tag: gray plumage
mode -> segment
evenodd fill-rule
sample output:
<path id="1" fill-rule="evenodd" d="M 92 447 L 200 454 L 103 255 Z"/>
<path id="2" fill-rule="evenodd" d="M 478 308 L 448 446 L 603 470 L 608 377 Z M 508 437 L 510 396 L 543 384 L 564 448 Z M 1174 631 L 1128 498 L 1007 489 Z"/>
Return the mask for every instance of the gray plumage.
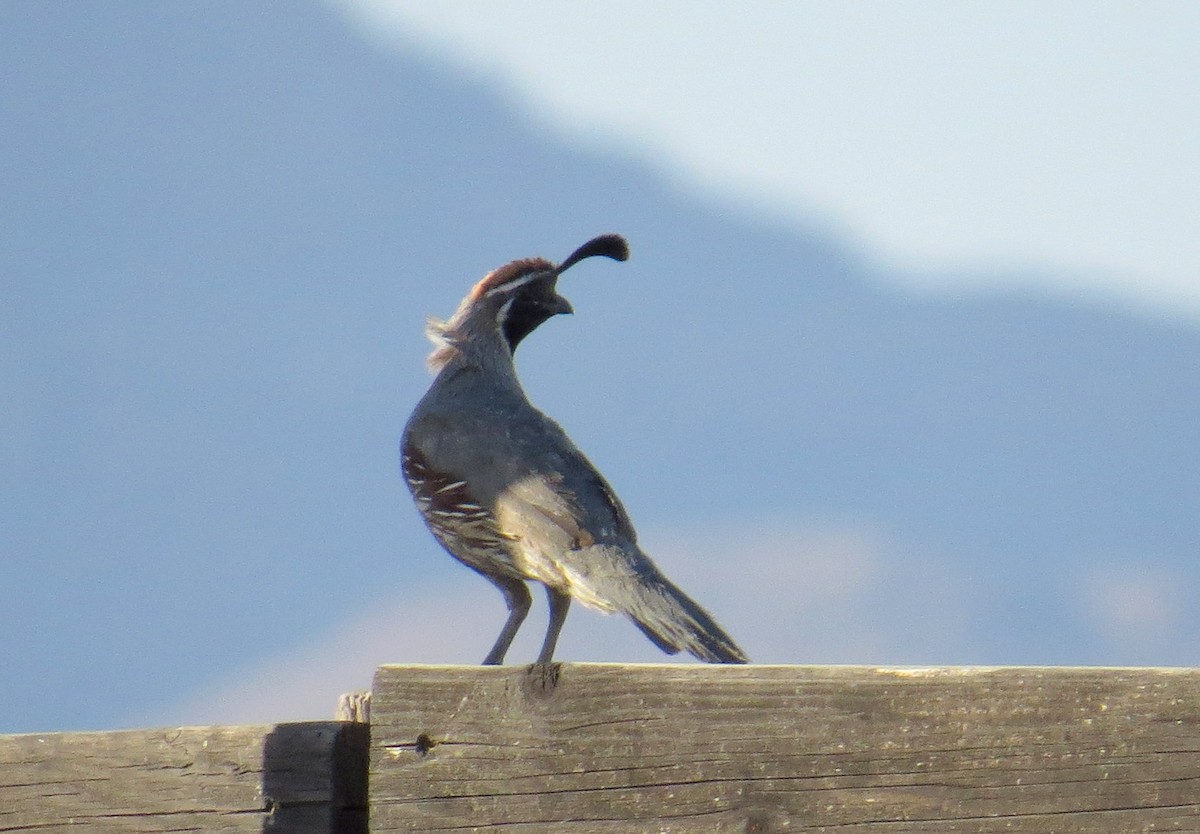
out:
<path id="1" fill-rule="evenodd" d="M 629 254 L 624 238 L 607 234 L 588 242 L 558 266 L 539 258 L 515 261 L 488 274 L 471 291 L 448 322 L 431 320 L 427 331 L 436 345 L 428 363 L 437 376 L 407 422 L 402 441 L 402 468 L 417 507 L 433 535 L 453 556 L 491 580 L 504 595 L 510 614 L 484 664 L 500 664 L 532 603 L 526 581 L 533 580 L 546 586 L 551 617 L 538 662 L 550 662 L 571 598 L 600 611 L 626 613 L 659 648 L 671 654 L 683 650 L 709 662 L 746 662 L 746 656 L 703 609 L 669 581 L 640 549 L 631 520 L 608 484 L 562 429 L 528 402 L 516 374 L 512 355 L 521 340 L 552 315 L 572 312 L 571 305 L 555 291 L 559 274 L 577 261 L 597 254 L 624 261 Z"/>

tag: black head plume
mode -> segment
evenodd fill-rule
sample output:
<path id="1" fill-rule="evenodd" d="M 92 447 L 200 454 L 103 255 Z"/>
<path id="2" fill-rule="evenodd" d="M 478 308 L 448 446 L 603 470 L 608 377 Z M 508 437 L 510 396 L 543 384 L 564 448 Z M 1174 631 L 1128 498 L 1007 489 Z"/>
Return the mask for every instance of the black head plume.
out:
<path id="1" fill-rule="evenodd" d="M 515 352 L 517 345 L 531 332 L 547 319 L 556 314 L 573 312 L 571 306 L 567 300 L 556 293 L 552 281 L 538 291 L 516 297 L 502 323 L 502 331 L 511 351 Z M 554 279 L 571 266 L 581 260 L 594 256 L 604 256 L 621 262 L 629 257 L 628 245 L 624 238 L 615 234 L 607 234 L 593 238 L 572 252 L 559 266 L 553 268 Z M 536 265 L 525 269 L 537 269 Z"/>
<path id="2" fill-rule="evenodd" d="M 595 256 L 604 256 L 619 261 L 626 261 L 629 256 L 629 249 L 627 241 L 620 235 L 610 233 L 598 236 L 590 240 L 571 253 L 556 269 L 556 273 L 560 274 L 576 263 L 584 259 Z"/>
<path id="3" fill-rule="evenodd" d="M 455 313 L 447 322 L 430 319 L 427 333 L 436 346 L 428 361 L 431 370 L 438 371 L 445 367 L 458 352 L 468 338 L 468 323 L 481 312 L 488 317 L 495 315 L 510 352 L 531 332 L 552 316 L 572 312 L 570 303 L 555 291 L 555 282 L 560 274 L 581 260 L 595 256 L 604 256 L 621 262 L 629 258 L 629 248 L 625 238 L 616 234 L 604 234 L 590 240 L 578 248 L 557 266 L 542 258 L 530 258 L 513 261 L 489 273 L 472 288 Z M 500 306 L 494 307 L 482 303 L 488 298 L 495 298 Z"/>

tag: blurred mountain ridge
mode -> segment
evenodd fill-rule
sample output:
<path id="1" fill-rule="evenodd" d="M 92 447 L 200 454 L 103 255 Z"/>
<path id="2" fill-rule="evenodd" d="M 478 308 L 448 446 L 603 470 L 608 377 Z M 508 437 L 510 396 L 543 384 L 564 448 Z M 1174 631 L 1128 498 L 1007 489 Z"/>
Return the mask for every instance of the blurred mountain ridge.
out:
<path id="1" fill-rule="evenodd" d="M 1200 327 L 1091 305 L 1000 292 L 958 299 L 901 290 L 847 242 L 696 198 L 637 160 L 574 148 L 523 120 L 496 90 L 462 79 L 424 54 L 386 53 L 357 38 L 339 17 L 320 5 L 114 2 L 83 6 L 17 2 L 0 5 L 0 220 L 4 223 L 0 436 L 0 629 L 8 636 L 0 697 L 24 706 L 7 731 L 103 726 L 135 705 L 177 696 L 240 664 L 309 638 L 356 605 L 452 568 L 414 517 L 396 468 L 395 447 L 405 416 L 425 387 L 423 316 L 449 314 L 473 280 L 509 259 L 540 254 L 557 260 L 596 232 L 622 231 L 634 247 L 629 264 L 580 264 L 561 283 L 578 315 L 554 320 L 522 347 L 518 365 L 533 400 L 564 425 L 611 479 L 641 526 L 685 527 L 736 518 L 843 519 L 872 526 L 906 553 L 946 553 L 991 593 L 972 626 L 980 662 L 1103 662 L 1103 645 L 1061 602 L 1090 567 L 1144 565 L 1200 591 L 1200 389 Z M 1157 662 L 1199 662 L 1195 609 L 1173 628 Z"/>

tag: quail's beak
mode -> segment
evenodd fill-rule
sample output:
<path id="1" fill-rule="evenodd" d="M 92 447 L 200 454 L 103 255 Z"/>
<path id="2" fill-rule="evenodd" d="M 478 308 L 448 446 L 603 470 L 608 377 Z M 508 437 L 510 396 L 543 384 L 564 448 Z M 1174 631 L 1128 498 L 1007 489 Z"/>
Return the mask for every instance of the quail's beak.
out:
<path id="1" fill-rule="evenodd" d="M 565 297 L 556 294 L 548 306 L 549 311 L 554 315 L 561 314 L 573 314 L 574 310 L 571 304 Z"/>

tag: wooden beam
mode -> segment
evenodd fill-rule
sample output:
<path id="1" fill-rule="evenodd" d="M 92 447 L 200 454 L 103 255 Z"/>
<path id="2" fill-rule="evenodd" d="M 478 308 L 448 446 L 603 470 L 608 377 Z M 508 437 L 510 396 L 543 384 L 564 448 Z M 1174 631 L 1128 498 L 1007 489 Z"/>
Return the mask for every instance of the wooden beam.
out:
<path id="1" fill-rule="evenodd" d="M 496 830 L 519 832 L 836 832 L 846 834 L 993 832 L 1120 834 L 1147 831 L 1200 831 L 1200 670 L 1055 668 L 925 669 L 742 666 L 553 664 L 545 667 L 381 667 L 372 695 L 371 822 L 372 832 Z"/>
<path id="2" fill-rule="evenodd" d="M 366 833 L 366 769 L 369 729 L 366 725 L 327 721 L 255 726 L 182 728 L 83 733 L 0 735 L 0 832 L 171 832 L 295 832 L 299 834 Z"/>

